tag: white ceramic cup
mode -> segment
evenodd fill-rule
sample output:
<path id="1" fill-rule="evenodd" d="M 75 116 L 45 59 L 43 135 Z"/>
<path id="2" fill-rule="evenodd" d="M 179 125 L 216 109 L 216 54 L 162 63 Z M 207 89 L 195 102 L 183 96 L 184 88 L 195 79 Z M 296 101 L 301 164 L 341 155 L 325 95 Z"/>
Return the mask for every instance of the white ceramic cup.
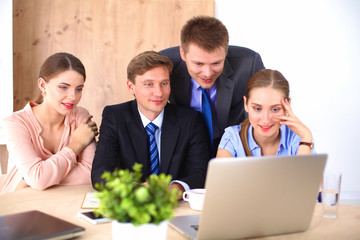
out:
<path id="1" fill-rule="evenodd" d="M 184 201 L 188 201 L 190 205 L 191 208 L 195 210 L 202 210 L 205 196 L 206 190 L 202 188 L 196 188 L 198 189 L 193 189 L 189 191 L 187 191 L 183 193 L 183 197 Z"/>

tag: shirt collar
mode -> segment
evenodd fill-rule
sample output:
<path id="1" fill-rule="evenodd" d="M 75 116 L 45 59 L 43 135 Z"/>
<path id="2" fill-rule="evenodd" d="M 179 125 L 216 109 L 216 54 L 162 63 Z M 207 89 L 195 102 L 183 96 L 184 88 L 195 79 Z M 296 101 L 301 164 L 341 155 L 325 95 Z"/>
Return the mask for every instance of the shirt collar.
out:
<path id="1" fill-rule="evenodd" d="M 191 79 L 192 88 L 197 89 L 199 89 L 200 85 L 192 78 Z"/>
<path id="2" fill-rule="evenodd" d="M 279 151 L 281 148 L 285 148 L 286 146 L 286 140 L 285 135 L 286 127 L 287 126 L 283 125 L 280 128 L 280 138 Z"/>
<path id="3" fill-rule="evenodd" d="M 258 146 L 253 137 L 253 128 L 251 124 L 250 125 L 248 131 L 248 137 L 249 141 L 248 142 L 250 151 L 252 151 L 257 148 L 260 148 L 259 144 Z"/>
<path id="4" fill-rule="evenodd" d="M 139 109 L 138 110 L 138 111 L 140 115 L 142 123 L 144 127 L 144 128 L 151 122 L 155 124 L 157 127 L 158 125 L 158 127 L 160 131 L 162 126 L 164 114 L 164 108 L 157 117 L 152 121 L 150 121 L 147 117 L 143 115 Z"/>

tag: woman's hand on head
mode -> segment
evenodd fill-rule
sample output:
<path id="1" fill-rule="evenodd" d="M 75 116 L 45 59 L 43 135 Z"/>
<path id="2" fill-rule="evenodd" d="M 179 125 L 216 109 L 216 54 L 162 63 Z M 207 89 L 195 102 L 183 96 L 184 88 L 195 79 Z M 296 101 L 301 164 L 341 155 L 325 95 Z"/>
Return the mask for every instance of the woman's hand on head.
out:
<path id="1" fill-rule="evenodd" d="M 67 146 L 74 150 L 75 154 L 78 155 L 86 146 L 90 144 L 93 139 L 98 135 L 98 129 L 96 123 L 90 119 L 94 116 L 90 115 L 89 115 L 82 120 L 77 128 L 75 129 L 76 125 L 75 121 L 71 123 L 71 136 L 72 140 L 70 144 Z"/>
<path id="2" fill-rule="evenodd" d="M 293 112 L 291 107 L 289 101 L 285 99 L 286 100 L 281 100 L 281 102 L 285 110 L 285 115 L 278 118 L 281 120 L 280 123 L 281 125 L 285 125 L 289 127 L 294 133 L 301 137 L 302 141 L 308 142 L 312 142 L 312 134 L 309 128 L 299 120 Z"/>

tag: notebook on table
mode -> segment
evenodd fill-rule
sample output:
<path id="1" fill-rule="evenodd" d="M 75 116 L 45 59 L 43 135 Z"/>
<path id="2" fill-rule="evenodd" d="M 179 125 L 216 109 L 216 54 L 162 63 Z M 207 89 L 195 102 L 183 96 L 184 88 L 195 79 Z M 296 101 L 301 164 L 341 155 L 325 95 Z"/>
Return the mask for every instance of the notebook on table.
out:
<path id="1" fill-rule="evenodd" d="M 25 239 L 30 240 L 34 239 L 38 240 L 43 239 L 67 239 L 76 237 L 82 235 L 85 231 L 85 229 L 81 227 L 71 223 L 55 217 L 36 210 L 30 211 L 13 214 L 2 216 L 0 216 L 0 239 L 5 240 L 18 240 Z"/>
<path id="2" fill-rule="evenodd" d="M 306 231 L 310 226 L 327 158 L 326 154 L 317 155 L 262 157 L 232 158 L 214 159 L 209 162 L 205 186 L 206 192 L 203 208 L 201 215 L 180 216 L 172 218 L 170 225 L 191 239 L 234 239 L 265 236 L 297 232 Z"/>

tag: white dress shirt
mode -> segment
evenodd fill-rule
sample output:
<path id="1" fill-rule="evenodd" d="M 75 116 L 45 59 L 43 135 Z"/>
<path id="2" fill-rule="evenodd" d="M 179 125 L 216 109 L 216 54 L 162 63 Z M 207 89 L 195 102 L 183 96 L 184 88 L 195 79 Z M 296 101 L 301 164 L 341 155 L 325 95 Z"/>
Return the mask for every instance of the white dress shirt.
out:
<path id="1" fill-rule="evenodd" d="M 151 122 L 158 126 L 158 129 L 156 129 L 155 134 L 155 140 L 157 145 L 159 156 L 159 166 L 161 163 L 161 136 L 162 126 L 164 114 L 164 108 L 161 112 L 153 121 L 150 121 L 147 117 L 143 115 L 139 109 L 138 110 L 138 111 L 140 115 L 142 123 L 144 127 L 144 128 Z M 187 183 L 178 180 L 174 180 L 169 184 L 177 183 L 181 184 L 185 190 L 185 191 L 189 191 L 190 189 L 190 188 Z"/>

